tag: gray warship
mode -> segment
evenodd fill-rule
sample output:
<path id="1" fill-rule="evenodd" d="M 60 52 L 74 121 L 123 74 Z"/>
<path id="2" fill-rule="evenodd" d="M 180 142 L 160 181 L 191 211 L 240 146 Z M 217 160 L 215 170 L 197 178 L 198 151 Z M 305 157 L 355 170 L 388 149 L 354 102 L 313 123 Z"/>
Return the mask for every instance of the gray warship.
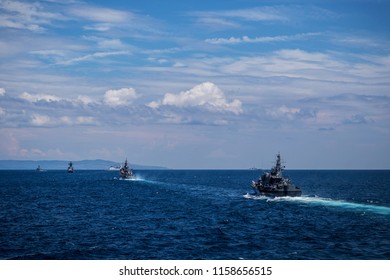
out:
<path id="1" fill-rule="evenodd" d="M 256 192 L 262 195 L 285 196 L 300 196 L 302 192 L 300 188 L 296 186 L 288 179 L 283 177 L 283 173 L 284 167 L 281 162 L 280 152 L 277 155 L 276 162 L 275 166 L 272 167 L 270 171 L 265 173 L 259 178 L 257 182 L 252 181 L 252 186 Z"/>
<path id="2" fill-rule="evenodd" d="M 119 171 L 121 179 L 132 179 L 134 178 L 134 174 L 132 169 L 129 168 L 127 158 L 123 166 L 122 165 Z"/>
<path id="3" fill-rule="evenodd" d="M 74 171 L 73 163 L 70 161 L 68 164 L 67 172 L 69 173 L 73 173 Z"/>

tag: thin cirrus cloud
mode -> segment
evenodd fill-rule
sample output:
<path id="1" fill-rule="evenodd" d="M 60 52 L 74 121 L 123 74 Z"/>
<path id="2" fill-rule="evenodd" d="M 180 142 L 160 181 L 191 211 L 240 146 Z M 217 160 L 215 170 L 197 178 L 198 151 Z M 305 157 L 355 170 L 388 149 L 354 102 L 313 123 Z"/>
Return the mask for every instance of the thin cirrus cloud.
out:
<path id="1" fill-rule="evenodd" d="M 82 56 L 76 57 L 70 59 L 57 61 L 57 64 L 64 65 L 70 65 L 88 61 L 95 61 L 100 58 L 110 57 L 117 56 L 128 55 L 131 53 L 128 51 L 115 51 L 111 52 L 107 51 L 109 52 L 96 52 L 91 54 L 87 54 Z"/>
<path id="2" fill-rule="evenodd" d="M 63 14 L 51 11 L 47 11 L 44 6 L 40 3 L 36 2 L 32 3 L 28 3 L 19 1 L 9 1 L 0 1 L 0 9 L 2 12 L 0 15 L 0 26 L 8 28 L 19 29 L 24 29 L 35 32 L 46 31 L 46 26 L 51 25 L 53 21 L 66 20 L 66 18 Z"/>
<path id="3" fill-rule="evenodd" d="M 67 9 L 67 13 L 70 18 L 74 18 L 78 20 L 83 24 L 82 28 L 86 31 L 95 31 L 103 33 L 118 31 L 125 34 L 129 35 L 129 32 L 133 32 L 133 36 L 140 35 L 134 31 L 142 31 L 142 33 L 159 33 L 158 28 L 156 28 L 157 24 L 154 19 L 146 15 L 141 14 L 128 10 L 127 11 L 103 7 L 100 7 L 89 4 L 84 4 L 80 6 L 75 5 Z"/>
<path id="4" fill-rule="evenodd" d="M 258 22 L 259 21 L 279 21 L 287 19 L 285 15 L 278 8 L 270 7 L 254 7 L 256 8 L 241 9 L 231 10 L 209 11 L 195 11 L 190 13 L 190 15 L 197 18 L 202 21 L 209 19 L 232 19 Z"/>
<path id="5" fill-rule="evenodd" d="M 316 36 L 321 34 L 319 33 L 303 33 L 301 34 L 281 36 L 276 36 L 254 37 L 244 36 L 240 37 L 220 38 L 216 38 L 206 39 L 205 42 L 213 44 L 229 44 L 254 43 L 262 43 L 281 42 L 285 41 L 302 40 L 308 39 L 311 37 Z"/>
<path id="6" fill-rule="evenodd" d="M 117 23 L 121 23 L 126 22 L 134 17 L 133 13 L 108 8 L 96 7 L 89 5 L 84 5 L 82 6 L 76 6 L 68 9 L 68 12 L 72 15 L 84 19 L 95 22 Z"/>
<path id="7" fill-rule="evenodd" d="M 190 16 L 194 18 L 195 22 L 199 25 L 204 26 L 211 30 L 238 29 L 243 28 L 247 22 L 275 22 L 285 21 L 289 19 L 286 17 L 284 9 L 271 7 L 254 7 L 256 8 L 211 11 L 194 11 L 189 13 Z"/>

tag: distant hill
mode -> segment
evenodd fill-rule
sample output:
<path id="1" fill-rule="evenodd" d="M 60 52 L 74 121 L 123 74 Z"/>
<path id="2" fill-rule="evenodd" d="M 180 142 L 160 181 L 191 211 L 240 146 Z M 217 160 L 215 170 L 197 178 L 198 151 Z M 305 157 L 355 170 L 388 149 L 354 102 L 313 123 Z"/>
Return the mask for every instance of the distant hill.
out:
<path id="1" fill-rule="evenodd" d="M 0 170 L 34 170 L 40 165 L 42 169 L 49 170 L 66 170 L 68 166 L 69 161 L 59 160 L 0 160 Z M 78 170 L 107 170 L 111 166 L 120 166 L 122 163 L 105 160 L 98 159 L 94 160 L 88 160 L 72 161 L 75 169 Z M 155 169 L 168 169 L 160 166 L 150 166 L 128 163 L 132 169 L 154 170 Z"/>

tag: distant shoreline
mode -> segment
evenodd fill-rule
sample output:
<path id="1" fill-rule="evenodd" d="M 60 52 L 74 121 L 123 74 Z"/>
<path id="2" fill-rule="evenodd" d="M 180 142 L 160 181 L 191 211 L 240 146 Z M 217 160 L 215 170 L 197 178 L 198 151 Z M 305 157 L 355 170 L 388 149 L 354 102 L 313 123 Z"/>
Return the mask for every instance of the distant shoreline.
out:
<path id="1" fill-rule="evenodd" d="M 76 170 L 107 170 L 113 166 L 120 166 L 122 162 L 117 162 L 99 159 L 95 160 L 0 160 L 0 170 L 35 170 L 39 166 L 44 170 L 63 170 L 67 168 L 70 161 L 72 162 Z M 158 170 L 169 169 L 161 166 L 143 165 L 130 163 L 130 167 L 134 169 Z"/>
<path id="2" fill-rule="evenodd" d="M 131 168 L 134 170 L 162 171 L 195 171 L 208 171 L 212 172 L 225 171 L 233 171 L 231 172 L 240 171 L 246 171 L 261 174 L 265 172 L 269 171 L 269 169 L 261 169 L 255 170 L 248 168 L 239 168 L 233 169 L 229 168 L 223 169 L 214 169 L 216 168 L 208 169 L 198 169 L 194 168 L 190 169 L 181 169 L 161 167 L 145 166 L 141 166 L 131 165 Z M 326 172 L 330 171 L 339 172 L 372 172 L 378 171 L 379 172 L 389 172 L 390 169 L 286 169 L 284 173 L 295 172 Z M 74 169 L 77 171 L 105 171 L 114 173 L 119 171 L 117 170 L 109 170 L 109 168 L 86 168 L 79 167 Z M 4 168 L 0 167 L 0 171 L 32 171 L 36 172 L 37 166 L 30 168 Z M 42 171 L 67 171 L 66 167 L 64 168 L 45 168 L 41 165 Z"/>

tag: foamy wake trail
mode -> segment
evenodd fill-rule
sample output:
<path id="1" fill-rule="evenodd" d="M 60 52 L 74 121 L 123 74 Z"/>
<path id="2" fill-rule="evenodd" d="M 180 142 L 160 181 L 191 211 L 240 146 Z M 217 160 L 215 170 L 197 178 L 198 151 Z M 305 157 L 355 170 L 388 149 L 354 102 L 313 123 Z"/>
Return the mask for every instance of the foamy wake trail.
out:
<path id="1" fill-rule="evenodd" d="M 115 180 L 128 181 L 144 181 L 146 180 L 140 177 L 130 178 L 126 179 L 114 177 Z"/>
<path id="2" fill-rule="evenodd" d="M 331 207 L 338 207 L 357 211 L 370 212 L 381 214 L 390 215 L 390 207 L 368 204 L 359 203 L 351 202 L 340 200 L 334 200 L 329 198 L 313 197 L 302 196 L 298 197 L 274 197 L 260 196 L 247 194 L 243 197 L 250 199 L 256 199 L 265 200 L 268 202 L 290 202 L 301 203 Z"/>

